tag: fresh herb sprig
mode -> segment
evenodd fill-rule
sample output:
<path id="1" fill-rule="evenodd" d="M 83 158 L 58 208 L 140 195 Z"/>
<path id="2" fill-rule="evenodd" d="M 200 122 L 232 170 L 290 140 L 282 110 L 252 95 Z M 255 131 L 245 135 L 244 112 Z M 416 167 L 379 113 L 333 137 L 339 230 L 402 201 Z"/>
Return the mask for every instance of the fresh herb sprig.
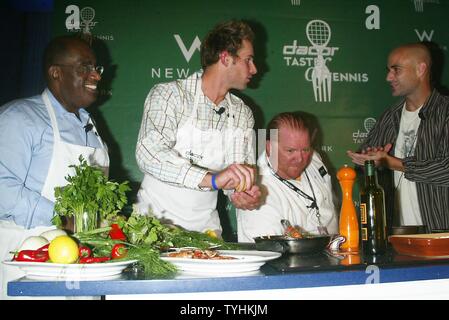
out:
<path id="1" fill-rule="evenodd" d="M 126 259 L 136 259 L 139 261 L 139 265 L 143 268 L 143 271 L 146 277 L 155 278 L 168 278 L 174 276 L 178 270 L 176 266 L 170 263 L 160 259 L 160 254 L 158 250 L 149 248 L 145 246 L 137 246 L 129 248 L 128 253 Z"/>
<path id="2" fill-rule="evenodd" d="M 134 207 L 134 210 L 126 221 L 118 221 L 119 225 L 127 236 L 130 243 L 137 245 L 143 244 L 154 247 L 163 247 L 172 246 L 172 243 L 167 242 L 166 239 L 169 238 L 170 230 L 168 226 L 164 225 L 156 218 L 152 216 L 142 215 L 137 212 Z"/>

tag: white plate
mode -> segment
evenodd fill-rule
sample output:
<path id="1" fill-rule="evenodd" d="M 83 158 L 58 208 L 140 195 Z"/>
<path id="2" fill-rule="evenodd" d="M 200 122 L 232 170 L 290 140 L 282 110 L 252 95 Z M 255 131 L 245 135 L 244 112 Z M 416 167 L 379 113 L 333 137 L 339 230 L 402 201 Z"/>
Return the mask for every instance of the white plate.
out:
<path id="1" fill-rule="evenodd" d="M 268 251 L 242 250 L 218 250 L 219 253 L 224 256 L 231 256 L 237 259 L 225 260 L 195 259 L 187 258 L 167 257 L 168 253 L 162 254 L 160 259 L 171 263 L 178 267 L 180 270 L 191 273 L 202 274 L 236 273 L 256 271 L 264 264 L 268 261 L 275 259 L 281 256 L 281 253 Z"/>
<path id="2" fill-rule="evenodd" d="M 60 264 L 48 262 L 30 262 L 8 261 L 3 261 L 4 264 L 20 268 L 26 274 L 27 278 L 39 280 L 45 279 L 64 280 L 79 280 L 108 279 L 117 278 L 127 266 L 137 261 L 138 260 L 125 260 L 127 261 L 85 264 Z"/>

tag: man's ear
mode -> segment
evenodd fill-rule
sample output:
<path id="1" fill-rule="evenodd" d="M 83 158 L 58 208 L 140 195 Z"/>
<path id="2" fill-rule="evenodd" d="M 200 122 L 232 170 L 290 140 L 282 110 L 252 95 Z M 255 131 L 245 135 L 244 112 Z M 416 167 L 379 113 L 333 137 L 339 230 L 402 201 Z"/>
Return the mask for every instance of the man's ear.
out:
<path id="1" fill-rule="evenodd" d="M 418 76 L 422 77 L 425 74 L 429 71 L 428 69 L 428 65 L 426 63 L 422 62 L 418 64 L 417 69 Z"/>
<path id="2" fill-rule="evenodd" d="M 61 75 L 61 69 L 57 66 L 50 66 L 48 70 L 48 75 L 50 80 L 55 81 L 59 79 L 60 79 Z"/>
<path id="3" fill-rule="evenodd" d="M 222 64 L 226 67 L 228 66 L 230 61 L 229 61 L 231 57 L 230 56 L 228 52 L 226 51 L 222 51 L 219 56 L 219 59 Z"/>
<path id="4" fill-rule="evenodd" d="M 270 140 L 266 140 L 266 153 L 268 157 L 270 156 L 271 152 L 271 142 Z"/>

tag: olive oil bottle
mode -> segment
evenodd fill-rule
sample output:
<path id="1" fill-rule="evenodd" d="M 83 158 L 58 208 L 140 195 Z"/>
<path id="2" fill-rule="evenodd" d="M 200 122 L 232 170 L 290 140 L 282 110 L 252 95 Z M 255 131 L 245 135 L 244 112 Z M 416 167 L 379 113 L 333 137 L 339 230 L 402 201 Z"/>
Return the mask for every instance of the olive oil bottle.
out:
<path id="1" fill-rule="evenodd" d="M 383 188 L 377 183 L 377 175 L 374 163 L 371 159 L 370 160 L 365 161 L 365 184 L 360 193 L 360 221 L 362 246 L 364 254 L 375 255 L 385 253 L 387 246 L 387 241 L 385 205 L 385 197 Z"/>

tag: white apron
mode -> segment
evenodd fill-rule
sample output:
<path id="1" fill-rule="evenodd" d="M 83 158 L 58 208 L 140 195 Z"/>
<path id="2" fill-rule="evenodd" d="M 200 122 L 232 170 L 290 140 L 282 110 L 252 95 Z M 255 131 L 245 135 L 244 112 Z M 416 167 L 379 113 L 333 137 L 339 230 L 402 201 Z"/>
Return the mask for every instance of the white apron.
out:
<path id="1" fill-rule="evenodd" d="M 187 229 L 202 232 L 206 230 L 213 230 L 220 236 L 222 228 L 216 208 L 218 191 L 201 191 L 170 185 L 155 178 L 149 174 L 145 174 L 142 184 L 137 196 L 137 205 L 140 212 L 145 213 L 150 209 L 157 217 Z M 222 131 L 213 129 L 205 131 L 199 129 L 195 126 L 197 115 L 198 103 L 201 90 L 201 79 L 198 79 L 192 113 L 184 125 L 178 129 L 174 149 L 184 158 L 194 160 L 196 165 L 214 171 L 220 171 L 226 167 L 225 152 L 225 142 L 230 140 L 226 135 L 226 131 L 233 132 L 233 114 L 228 114 L 227 129 Z M 230 110 L 232 106 L 228 93 L 227 98 Z"/>
<path id="2" fill-rule="evenodd" d="M 73 168 L 69 168 L 69 165 L 75 165 L 79 164 L 78 156 L 82 155 L 89 164 L 98 166 L 107 171 L 109 164 L 109 159 L 106 147 L 100 139 L 103 148 L 96 148 L 85 146 L 81 146 L 63 142 L 61 139 L 53 107 L 49 99 L 46 90 L 42 95 L 51 120 L 54 140 L 52 156 L 47 176 L 41 194 L 44 197 L 54 202 L 54 188 L 57 186 L 63 186 L 67 184 L 65 176 L 74 174 Z M 50 226 L 30 228 L 32 221 L 32 213 L 28 215 L 26 228 L 17 225 L 11 221 L 0 221 L 0 255 L 1 261 L 6 260 L 12 260 L 12 255 L 8 252 L 17 250 L 23 241 L 30 236 L 39 235 L 43 232 L 48 230 L 55 229 L 55 226 Z M 0 280 L 2 287 L 0 293 L 0 299 L 6 299 L 6 290 L 7 282 L 24 276 L 24 273 L 15 267 L 1 265 Z M 94 126 L 93 130 L 97 131 Z"/>

